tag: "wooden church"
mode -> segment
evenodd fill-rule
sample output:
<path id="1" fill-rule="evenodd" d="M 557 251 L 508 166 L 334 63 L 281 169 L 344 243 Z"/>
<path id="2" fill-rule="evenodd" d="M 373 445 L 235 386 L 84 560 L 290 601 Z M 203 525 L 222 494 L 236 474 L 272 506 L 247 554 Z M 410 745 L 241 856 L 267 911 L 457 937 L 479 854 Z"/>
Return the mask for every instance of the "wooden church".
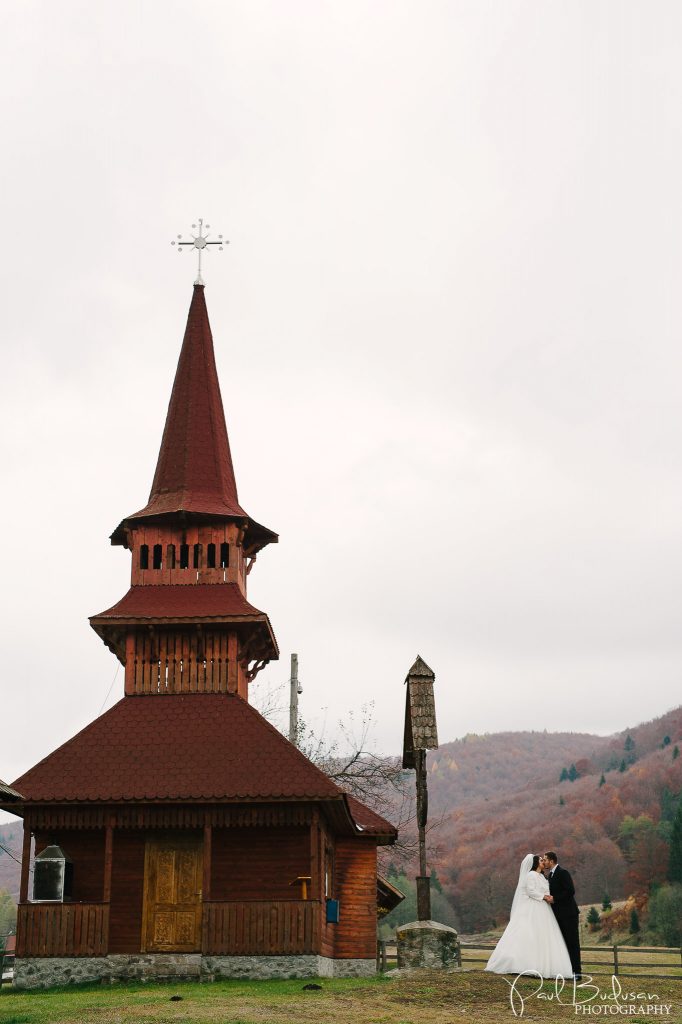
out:
<path id="1" fill-rule="evenodd" d="M 93 628 L 125 669 L 125 694 L 118 703 L 13 783 L 11 801 L 0 796 L 0 805 L 25 819 L 15 976 L 19 988 L 97 979 L 173 976 L 215 977 L 344 976 L 371 974 L 376 968 L 377 846 L 395 842 L 394 826 L 343 791 L 249 705 L 249 686 L 258 671 L 279 654 L 269 618 L 247 600 L 247 578 L 259 553 L 278 536 L 252 519 L 239 503 L 202 284 L 195 285 L 149 502 L 117 525 L 110 540 L 131 552 L 131 588 L 115 605 L 89 619 Z"/>

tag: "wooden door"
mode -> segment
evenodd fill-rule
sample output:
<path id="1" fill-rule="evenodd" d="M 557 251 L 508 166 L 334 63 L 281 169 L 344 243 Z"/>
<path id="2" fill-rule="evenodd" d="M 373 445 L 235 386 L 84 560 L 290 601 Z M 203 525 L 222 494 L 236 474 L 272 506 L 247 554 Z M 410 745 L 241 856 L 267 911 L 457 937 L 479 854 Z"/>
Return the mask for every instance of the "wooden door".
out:
<path id="1" fill-rule="evenodd" d="M 147 841 L 145 855 L 145 875 L 142 952 L 194 952 L 200 950 L 201 934 L 201 922 L 202 846 L 200 841 L 161 839 Z"/>

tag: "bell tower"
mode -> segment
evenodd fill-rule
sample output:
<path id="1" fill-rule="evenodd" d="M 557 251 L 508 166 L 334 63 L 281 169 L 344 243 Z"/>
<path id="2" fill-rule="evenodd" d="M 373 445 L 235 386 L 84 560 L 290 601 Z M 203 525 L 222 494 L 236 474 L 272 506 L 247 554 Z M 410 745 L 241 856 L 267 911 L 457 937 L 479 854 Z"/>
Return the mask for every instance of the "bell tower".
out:
<path id="1" fill-rule="evenodd" d="M 247 602 L 247 578 L 259 551 L 279 537 L 253 520 L 239 503 L 203 287 L 197 282 L 194 289 L 148 505 L 123 520 L 111 535 L 111 543 L 127 548 L 132 555 L 131 588 L 115 606 L 89 620 L 94 629 L 125 667 L 125 694 L 234 693 L 248 700 L 248 684 L 263 666 L 278 657 L 278 648 L 268 617 Z"/>

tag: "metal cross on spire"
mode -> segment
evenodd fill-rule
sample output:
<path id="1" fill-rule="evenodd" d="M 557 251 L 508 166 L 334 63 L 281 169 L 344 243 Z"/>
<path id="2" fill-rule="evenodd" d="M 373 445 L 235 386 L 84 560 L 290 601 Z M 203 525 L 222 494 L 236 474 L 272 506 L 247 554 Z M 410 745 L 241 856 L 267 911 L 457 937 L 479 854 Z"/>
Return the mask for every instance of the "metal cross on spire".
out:
<path id="1" fill-rule="evenodd" d="M 223 241 L 223 235 L 219 233 L 217 241 L 208 241 L 209 236 L 203 234 L 204 223 L 201 217 L 198 221 L 198 234 L 192 236 L 192 241 L 182 241 L 182 235 L 177 235 L 177 241 L 173 240 L 170 244 L 178 246 L 178 252 L 183 253 L 183 247 L 191 247 L 197 250 L 198 260 L 197 277 L 194 283 L 198 285 L 203 285 L 204 283 L 201 272 L 202 266 L 202 252 L 212 246 L 217 246 L 219 251 L 223 251 L 223 247 L 230 243 L 227 241 Z M 192 224 L 193 231 L 197 231 L 197 224 Z M 207 231 L 211 228 L 207 223 L 205 227 Z"/>

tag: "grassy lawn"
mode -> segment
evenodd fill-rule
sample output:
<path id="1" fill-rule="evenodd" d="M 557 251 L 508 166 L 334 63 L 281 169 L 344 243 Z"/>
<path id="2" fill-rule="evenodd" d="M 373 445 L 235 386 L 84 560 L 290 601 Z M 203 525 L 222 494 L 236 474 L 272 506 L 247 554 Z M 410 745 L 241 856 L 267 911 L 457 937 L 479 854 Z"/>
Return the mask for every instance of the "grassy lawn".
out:
<path id="1" fill-rule="evenodd" d="M 260 1024 L 450 1024 L 454 1021 L 474 1021 L 480 1024 L 516 1020 L 509 1005 L 510 984 L 503 978 L 470 971 L 461 973 L 422 972 L 418 974 L 362 980 L 321 980 L 321 991 L 304 991 L 304 980 L 268 982 L 230 981 L 202 984 L 196 982 L 135 984 L 57 989 L 47 992 L 15 993 L 4 987 L 0 992 L 0 1024 L 52 1024 L 57 1021 L 82 1024 Z M 522 1019 L 530 1021 L 564 1021 L 597 1018 L 575 1012 L 569 991 L 562 994 L 563 1006 L 552 1000 L 553 987 L 545 982 L 542 1000 L 533 995 L 537 983 L 526 979 L 518 986 L 525 1000 Z M 654 1017 L 682 1024 L 682 980 L 636 982 L 634 987 L 659 996 L 646 1002 L 672 1004 L 669 1014 Z M 603 996 L 610 992 L 610 979 L 602 978 L 600 988 Z M 651 1020 L 651 1015 L 627 1014 L 630 1021 Z M 632 979 L 622 979 L 623 991 L 633 989 Z M 593 1007 L 608 1005 L 595 999 Z M 173 995 L 182 996 L 179 1001 L 170 1001 Z"/>

